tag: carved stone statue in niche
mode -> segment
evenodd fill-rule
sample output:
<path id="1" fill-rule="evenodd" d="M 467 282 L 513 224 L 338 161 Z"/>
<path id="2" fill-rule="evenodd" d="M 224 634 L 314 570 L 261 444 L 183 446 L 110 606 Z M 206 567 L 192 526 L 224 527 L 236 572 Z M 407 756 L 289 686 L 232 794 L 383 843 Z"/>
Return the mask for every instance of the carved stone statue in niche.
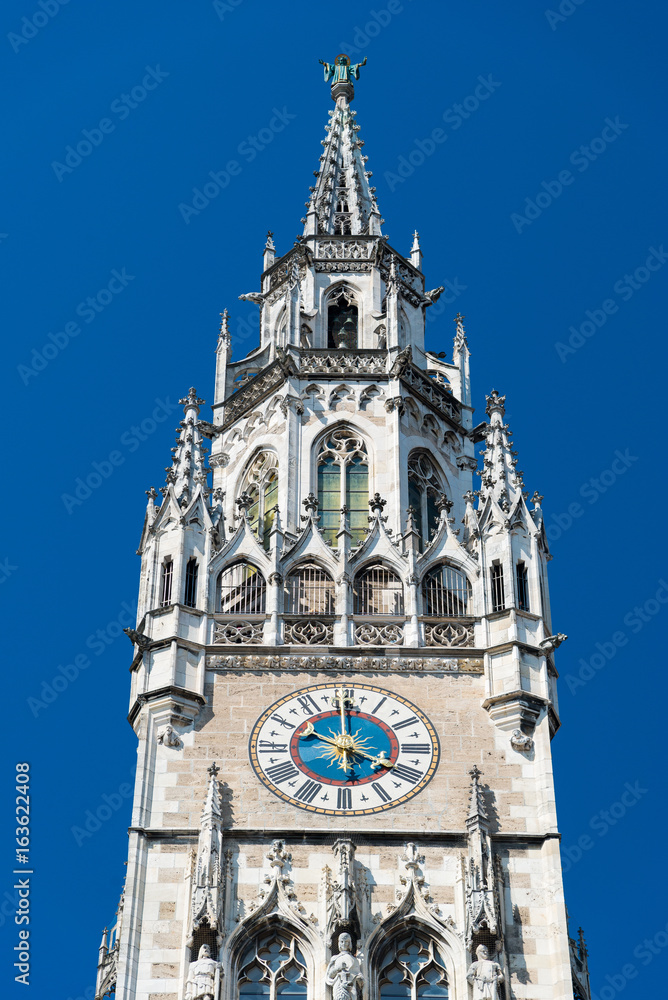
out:
<path id="1" fill-rule="evenodd" d="M 331 957 L 326 973 L 326 984 L 332 987 L 333 1000 L 358 1000 L 362 993 L 363 979 L 361 964 L 359 958 L 352 953 L 352 939 L 348 933 L 341 933 L 338 941 L 339 953 Z"/>
<path id="2" fill-rule="evenodd" d="M 211 958 L 210 947 L 204 943 L 199 950 L 198 959 L 190 964 L 186 986 L 186 1000 L 219 1000 L 220 964 Z"/>
<path id="3" fill-rule="evenodd" d="M 476 950 L 477 960 L 470 967 L 467 973 L 467 980 L 473 985 L 473 1000 L 499 1000 L 498 985 L 504 982 L 504 977 L 500 965 L 490 959 L 487 947 L 481 944 Z"/>

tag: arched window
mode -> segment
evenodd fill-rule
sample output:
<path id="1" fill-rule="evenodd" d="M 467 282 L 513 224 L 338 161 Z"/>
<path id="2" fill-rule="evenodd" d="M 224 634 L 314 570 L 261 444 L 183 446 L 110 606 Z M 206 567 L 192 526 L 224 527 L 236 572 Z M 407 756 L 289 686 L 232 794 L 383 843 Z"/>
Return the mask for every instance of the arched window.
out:
<path id="1" fill-rule="evenodd" d="M 248 510 L 248 518 L 252 529 L 262 543 L 265 550 L 269 550 L 270 540 L 270 532 L 275 520 L 275 509 L 278 497 L 278 459 L 272 452 L 263 452 L 254 460 L 243 481 L 242 491 L 249 494 L 253 501 Z"/>
<path id="2" fill-rule="evenodd" d="M 500 562 L 496 559 L 493 563 L 490 569 L 492 611 L 497 612 L 505 609 L 505 593 L 503 568 Z"/>
<path id="3" fill-rule="evenodd" d="M 163 562 L 162 567 L 160 587 L 160 607 L 168 607 L 171 603 L 173 572 L 173 560 L 170 558 Z"/>
<path id="4" fill-rule="evenodd" d="M 196 558 L 192 557 L 187 561 L 186 569 L 184 595 L 184 604 L 188 607 L 196 607 L 197 601 L 198 564 Z"/>
<path id="5" fill-rule="evenodd" d="M 516 568 L 517 598 L 517 605 L 520 610 L 526 611 L 530 611 L 528 580 L 528 573 L 526 565 L 523 561 L 518 561 Z"/>
<path id="6" fill-rule="evenodd" d="M 457 617 L 466 616 L 471 613 L 470 607 L 472 589 L 469 581 L 465 574 L 447 565 L 441 565 L 425 575 L 422 584 L 424 614 L 432 616 L 447 617 Z"/>
<path id="7" fill-rule="evenodd" d="M 379 983 L 381 1000 L 448 1000 L 448 987 L 445 963 L 434 941 L 427 935 L 416 930 L 394 940 L 384 952 L 379 963 Z"/>
<path id="8" fill-rule="evenodd" d="M 358 347 L 358 310 L 353 293 L 343 285 L 330 295 L 327 302 L 328 342 L 328 347 L 338 349 L 353 349 Z"/>
<path id="9" fill-rule="evenodd" d="M 308 615 L 312 614 L 325 615 L 335 614 L 335 589 L 334 582 L 330 576 L 316 564 L 310 563 L 301 566 L 288 576 L 286 583 L 286 612 L 291 614 Z"/>
<path id="10" fill-rule="evenodd" d="M 414 520 L 421 539 L 420 550 L 430 540 L 439 523 L 440 515 L 437 503 L 439 498 L 444 491 L 442 482 L 431 459 L 423 452 L 414 452 L 409 456 L 408 469 L 409 504 L 414 510 Z"/>
<path id="11" fill-rule="evenodd" d="M 227 614 L 261 614 L 265 612 L 266 602 L 266 585 L 263 575 L 254 565 L 244 562 L 239 562 L 227 568 L 220 574 L 219 581 L 220 600 L 219 605 L 220 612 Z"/>
<path id="12" fill-rule="evenodd" d="M 241 958 L 237 982 L 239 999 L 254 1000 L 261 998 L 272 1000 L 306 997 L 307 991 L 306 965 L 304 957 L 294 936 L 287 931 L 277 929 L 268 931 L 257 937 L 246 949 Z"/>
<path id="13" fill-rule="evenodd" d="M 323 439 L 318 456 L 318 492 L 320 523 L 324 538 L 333 545 L 337 546 L 337 534 L 339 529 L 341 508 L 344 503 L 348 510 L 348 521 L 353 546 L 365 538 L 368 524 L 368 459 L 365 444 L 360 435 L 348 428 L 340 426 L 333 430 Z"/>
<path id="14" fill-rule="evenodd" d="M 403 615 L 403 587 L 399 578 L 390 570 L 379 564 L 367 568 L 356 577 L 354 585 L 354 613 L 361 615 Z"/>

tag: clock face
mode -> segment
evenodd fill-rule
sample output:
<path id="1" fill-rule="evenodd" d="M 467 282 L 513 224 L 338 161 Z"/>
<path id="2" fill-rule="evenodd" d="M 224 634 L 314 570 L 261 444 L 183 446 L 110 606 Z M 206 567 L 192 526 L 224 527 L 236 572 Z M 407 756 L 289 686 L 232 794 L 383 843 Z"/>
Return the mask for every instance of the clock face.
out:
<path id="1" fill-rule="evenodd" d="M 438 738 L 430 721 L 412 703 L 388 690 L 374 686 L 329 683 L 308 687 L 282 698 L 265 711 L 254 726 L 249 747 L 251 764 L 262 782 L 281 799 L 312 812 L 333 815 L 367 815 L 397 806 L 411 798 L 423 789 L 436 770 L 439 756 Z"/>

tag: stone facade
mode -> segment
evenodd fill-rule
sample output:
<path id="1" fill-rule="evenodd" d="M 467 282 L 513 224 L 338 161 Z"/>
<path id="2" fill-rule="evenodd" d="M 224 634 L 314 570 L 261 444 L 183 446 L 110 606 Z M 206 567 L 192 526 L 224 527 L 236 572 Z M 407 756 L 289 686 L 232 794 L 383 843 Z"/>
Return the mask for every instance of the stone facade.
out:
<path id="1" fill-rule="evenodd" d="M 193 388 L 182 401 L 184 412 L 162 498 L 151 488 L 140 547 L 141 575 L 129 716 L 140 743 L 127 876 L 116 925 L 100 947 L 97 995 L 136 1000 L 230 1000 L 298 994 L 308 1000 L 394 997 L 589 1000 L 585 947 L 569 939 L 563 895 L 550 742 L 559 725 L 554 652 L 566 636 L 552 632 L 546 570 L 549 554 L 537 492 L 529 505 L 504 416 L 504 398 L 493 390 L 487 398 L 487 421 L 473 425 L 467 337 L 458 315 L 451 362 L 424 350 L 424 314 L 443 289 L 426 290 L 417 232 L 407 257 L 386 241 L 351 102 L 359 69 L 339 58 L 324 69 L 335 100 L 299 241 L 280 258 L 268 235 L 260 291 L 240 296 L 261 309 L 261 344 L 242 360 L 232 362 L 227 313 L 223 313 L 218 343 L 212 423 L 199 416 L 203 402 Z"/>

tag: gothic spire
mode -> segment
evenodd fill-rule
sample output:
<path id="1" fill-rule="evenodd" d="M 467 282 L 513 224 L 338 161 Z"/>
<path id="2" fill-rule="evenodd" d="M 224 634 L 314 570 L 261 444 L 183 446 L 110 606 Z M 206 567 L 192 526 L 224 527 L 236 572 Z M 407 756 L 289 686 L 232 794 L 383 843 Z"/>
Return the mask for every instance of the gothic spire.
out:
<path id="1" fill-rule="evenodd" d="M 517 454 L 512 448 L 512 432 L 507 424 L 502 423 L 505 412 L 505 396 L 501 396 L 495 389 L 486 397 L 487 403 L 486 411 L 490 419 L 486 432 L 485 447 L 482 452 L 484 459 L 484 468 L 482 474 L 482 496 L 493 496 L 505 512 L 509 511 L 521 492 L 524 485 L 521 471 L 517 470 Z"/>
<path id="2" fill-rule="evenodd" d="M 330 121 L 326 128 L 326 137 L 322 142 L 324 150 L 320 158 L 320 168 L 314 172 L 316 179 L 307 208 L 303 235 L 327 234 L 336 235 L 381 234 L 381 220 L 374 189 L 369 183 L 372 173 L 366 170 L 367 157 L 361 153 L 364 142 L 359 137 L 360 126 L 355 121 L 356 114 L 349 106 L 354 96 L 353 80 L 359 78 L 359 69 L 366 61 L 351 65 L 349 57 L 341 53 L 332 64 L 321 62 L 324 67 L 325 80 L 331 82 L 332 97 L 336 105 L 335 109 L 329 112 Z"/>
<path id="3" fill-rule="evenodd" d="M 206 454 L 199 425 L 199 408 L 205 401 L 198 397 L 195 389 L 191 387 L 188 396 L 178 401 L 184 408 L 184 418 L 180 424 L 180 430 L 173 456 L 173 467 L 167 470 L 166 482 L 173 486 L 177 499 L 187 501 L 191 500 L 197 486 L 201 484 L 203 491 L 207 486 Z"/>

